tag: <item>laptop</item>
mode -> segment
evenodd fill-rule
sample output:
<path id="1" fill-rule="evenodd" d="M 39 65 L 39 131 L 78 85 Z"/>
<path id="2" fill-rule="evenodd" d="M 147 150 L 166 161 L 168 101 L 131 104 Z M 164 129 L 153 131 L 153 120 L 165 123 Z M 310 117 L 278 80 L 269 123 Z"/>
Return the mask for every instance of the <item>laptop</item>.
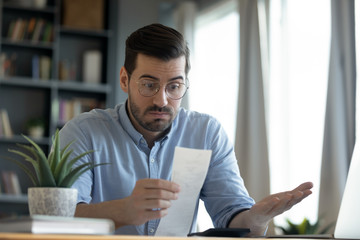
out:
<path id="1" fill-rule="evenodd" d="M 355 145 L 349 170 L 346 184 L 336 224 L 334 234 L 334 238 L 349 239 L 360 239 L 360 143 L 356 143 Z"/>

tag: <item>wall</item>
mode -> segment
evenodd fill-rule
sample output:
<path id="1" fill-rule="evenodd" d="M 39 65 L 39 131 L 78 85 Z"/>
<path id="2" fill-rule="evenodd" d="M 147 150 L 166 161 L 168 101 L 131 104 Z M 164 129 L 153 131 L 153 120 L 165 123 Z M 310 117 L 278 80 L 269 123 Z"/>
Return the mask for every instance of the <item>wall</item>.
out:
<path id="1" fill-rule="evenodd" d="M 153 0 L 119 0 L 117 12 L 118 12 L 117 25 L 119 31 L 116 33 L 118 41 L 117 48 L 115 52 L 117 56 L 116 59 L 116 67 L 115 72 L 117 73 L 115 77 L 117 84 L 114 84 L 114 94 L 110 102 L 117 104 L 123 102 L 127 99 L 127 94 L 122 91 L 120 87 L 119 80 L 119 76 L 120 70 L 124 62 L 125 41 L 130 34 L 137 29 L 141 27 L 151 23 L 160 22 L 160 8 L 161 4 L 168 2 L 177 2 L 175 1 Z"/>

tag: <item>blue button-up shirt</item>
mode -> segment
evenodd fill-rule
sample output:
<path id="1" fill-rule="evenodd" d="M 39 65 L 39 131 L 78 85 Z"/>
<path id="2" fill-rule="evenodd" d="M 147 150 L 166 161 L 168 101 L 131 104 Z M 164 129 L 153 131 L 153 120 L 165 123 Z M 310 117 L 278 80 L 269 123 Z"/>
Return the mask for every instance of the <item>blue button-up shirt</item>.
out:
<path id="1" fill-rule="evenodd" d="M 150 149 L 142 135 L 132 125 L 126 111 L 126 104 L 119 104 L 114 109 L 96 110 L 82 114 L 67 123 L 60 132 L 61 143 L 62 147 L 72 140 L 77 140 L 70 146 L 74 150 L 73 155 L 82 153 L 91 149 L 96 151 L 82 158 L 78 163 L 91 161 L 98 163 L 110 162 L 111 164 L 103 165 L 85 173 L 72 186 L 78 190 L 78 202 L 95 203 L 127 197 L 131 194 L 137 180 L 147 178 L 158 178 L 170 180 L 171 176 L 174 151 L 176 146 L 199 149 L 209 149 L 213 151 L 207 175 L 199 196 L 204 202 L 206 208 L 213 221 L 215 227 L 226 227 L 229 221 L 235 213 L 251 207 L 254 203 L 244 186 L 243 181 L 240 175 L 233 147 L 224 130 L 216 119 L 208 115 L 186 110 L 181 107 L 172 124 L 171 129 L 167 135 L 155 142 L 154 146 Z M 161 219 L 156 219 L 139 226 L 129 225 L 116 230 L 116 234 L 147 235 L 154 235 Z M 196 212 L 191 231 L 195 231 L 196 221 Z"/>

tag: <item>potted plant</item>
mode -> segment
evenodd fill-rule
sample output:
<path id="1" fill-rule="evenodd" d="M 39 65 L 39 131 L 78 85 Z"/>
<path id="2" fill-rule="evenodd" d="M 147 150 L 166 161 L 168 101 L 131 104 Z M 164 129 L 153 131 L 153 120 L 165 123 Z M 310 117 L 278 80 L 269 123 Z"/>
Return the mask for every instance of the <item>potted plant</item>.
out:
<path id="1" fill-rule="evenodd" d="M 330 224 L 320 229 L 321 223 L 321 218 L 322 220 L 321 216 L 318 221 L 317 221 L 313 224 L 310 223 L 309 219 L 305 218 L 303 220 L 300 224 L 296 224 L 292 222 L 288 219 L 286 219 L 286 221 L 288 225 L 285 229 L 285 227 L 278 226 L 279 230 L 280 228 L 282 232 L 285 235 L 297 235 L 318 234 L 325 234 L 333 227 L 334 223 L 330 223 Z"/>
<path id="2" fill-rule="evenodd" d="M 27 121 L 25 125 L 26 130 L 29 136 L 36 139 L 43 137 L 45 129 L 45 121 L 41 118 L 32 118 Z"/>
<path id="3" fill-rule="evenodd" d="M 60 149 L 59 136 L 59 130 L 56 130 L 53 140 L 52 150 L 47 157 L 42 149 L 36 143 L 26 136 L 23 137 L 32 145 L 16 144 L 21 148 L 29 153 L 17 150 L 11 149 L 7 150 L 22 157 L 22 161 L 17 159 L 8 158 L 13 161 L 27 174 L 35 187 L 28 188 L 28 202 L 30 215 L 47 215 L 66 216 L 70 217 L 74 215 L 76 206 L 77 196 L 77 190 L 71 188 L 74 182 L 85 172 L 98 166 L 107 163 L 95 164 L 91 162 L 82 164 L 76 167 L 73 167 L 77 160 L 90 153 L 95 152 L 92 150 L 85 152 L 71 159 L 70 156 L 73 150 L 69 149 L 74 140 L 69 143 L 62 149 Z M 29 163 L 25 165 L 23 161 Z"/>

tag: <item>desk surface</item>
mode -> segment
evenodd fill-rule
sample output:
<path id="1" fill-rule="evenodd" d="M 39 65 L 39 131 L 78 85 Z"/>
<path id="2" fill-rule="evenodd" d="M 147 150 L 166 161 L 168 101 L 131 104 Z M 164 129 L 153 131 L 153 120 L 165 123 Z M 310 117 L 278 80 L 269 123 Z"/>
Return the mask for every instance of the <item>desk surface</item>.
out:
<path id="1" fill-rule="evenodd" d="M 19 233 L 0 233 L 0 240 L 61 240 L 119 240 L 150 240 L 148 239 L 155 240 L 188 240 L 192 239 L 197 240 L 239 240 L 239 238 L 231 238 L 199 237 L 159 237 L 137 236 L 113 235 L 75 235 L 41 234 Z M 264 240 L 270 238 L 240 238 L 243 240 Z M 271 240 L 282 240 L 287 239 L 285 238 L 271 238 Z M 313 239 L 307 238 L 307 240 L 316 240 L 315 238 Z M 288 239 L 295 240 L 296 238 L 286 238 Z"/>

